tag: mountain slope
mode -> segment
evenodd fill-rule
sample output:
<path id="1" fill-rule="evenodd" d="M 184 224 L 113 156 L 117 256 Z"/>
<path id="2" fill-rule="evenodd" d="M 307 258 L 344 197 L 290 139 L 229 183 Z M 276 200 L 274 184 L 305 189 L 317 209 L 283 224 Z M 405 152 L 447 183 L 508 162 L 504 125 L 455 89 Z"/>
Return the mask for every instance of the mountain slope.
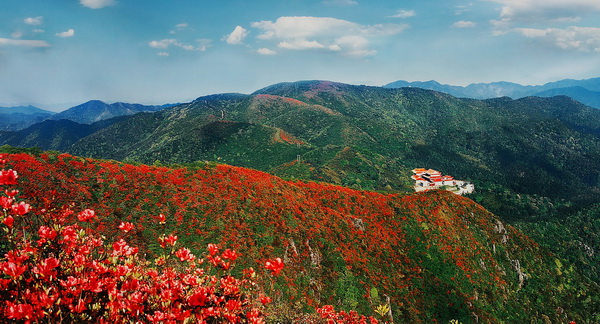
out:
<path id="1" fill-rule="evenodd" d="M 538 194 L 555 198 L 566 196 L 589 199 L 598 188 L 600 172 L 595 161 L 600 155 L 600 112 L 563 97 L 549 98 L 497 99 L 482 101 L 455 98 L 448 95 L 414 88 L 391 89 L 309 81 L 275 85 L 258 91 L 251 95 L 224 95 L 207 97 L 151 115 L 137 115 L 115 124 L 77 142 L 70 150 L 75 154 L 102 158 L 131 159 L 146 163 L 158 160 L 170 163 L 188 163 L 198 160 L 219 160 L 236 165 L 253 167 L 268 171 L 274 168 L 285 174 L 286 166 L 298 166 L 300 161 L 313 168 L 308 178 L 376 189 L 391 188 L 408 189 L 409 170 L 417 166 L 429 166 L 460 177 L 483 183 L 493 182 L 524 194 Z M 282 131 L 290 137 L 289 141 L 281 141 Z M 551 188 L 561 185 L 562 193 Z M 258 154 L 252 153 L 258 148 L 265 149 Z"/>
<path id="2" fill-rule="evenodd" d="M 119 116 L 128 115 L 132 115 L 141 112 L 148 112 L 157 111 L 168 107 L 172 105 L 154 106 L 149 106 L 145 105 L 124 103 L 118 102 L 119 103 L 108 104 L 98 100 L 93 100 L 68 109 L 56 114 L 49 119 L 56 120 L 64 119 L 73 121 L 82 124 L 90 124 L 102 120 L 108 119 Z"/>
<path id="3" fill-rule="evenodd" d="M 91 124 L 81 124 L 65 119 L 55 121 L 53 120 L 46 120 L 32 125 L 22 130 L 10 132 L 0 132 L 0 144 L 5 144 L 17 147 L 35 147 L 44 150 L 53 150 L 64 151 L 71 147 L 76 141 L 93 133 L 118 121 L 118 117 L 109 120 L 105 120 Z"/>
<path id="4" fill-rule="evenodd" d="M 580 86 L 574 86 L 576 87 L 556 88 L 547 90 L 534 94 L 535 96 L 544 97 L 550 97 L 562 95 L 570 97 L 588 106 L 596 108 L 600 108 L 600 92 L 596 91 L 591 91 L 587 89 Z"/>
<path id="5" fill-rule="evenodd" d="M 275 283 L 273 312 L 279 321 L 286 320 L 284 309 L 301 312 L 303 305 L 333 304 L 342 309 L 356 308 L 368 315 L 389 296 L 396 321 L 415 323 L 448 322 L 454 319 L 464 323 L 481 322 L 526 322 L 546 319 L 552 322 L 592 322 L 598 320 L 598 286 L 579 275 L 578 270 L 568 263 L 549 254 L 517 230 L 506 224 L 469 199 L 441 191 L 429 192 L 407 196 L 372 193 L 324 184 L 285 181 L 261 172 L 230 166 L 198 163 L 194 169 L 172 169 L 77 158 L 63 154 L 34 156 L 19 154 L 7 156 L 9 166 L 19 173 L 21 196 L 38 208 L 49 210 L 67 205 L 95 209 L 100 220 L 92 227 L 110 239 L 124 237 L 115 228 L 122 220 L 134 223 L 136 229 L 124 235 L 125 239 L 152 256 L 157 251 L 155 237 L 161 233 L 175 231 L 181 242 L 197 251 L 205 248 L 207 242 L 234 248 L 242 254 L 239 263 L 251 266 L 271 257 L 282 256 L 286 265 L 281 278 Z M 167 216 L 167 223 L 163 226 L 154 219 L 160 212 Z M 52 192 L 53 199 L 43 199 L 48 192 Z"/>

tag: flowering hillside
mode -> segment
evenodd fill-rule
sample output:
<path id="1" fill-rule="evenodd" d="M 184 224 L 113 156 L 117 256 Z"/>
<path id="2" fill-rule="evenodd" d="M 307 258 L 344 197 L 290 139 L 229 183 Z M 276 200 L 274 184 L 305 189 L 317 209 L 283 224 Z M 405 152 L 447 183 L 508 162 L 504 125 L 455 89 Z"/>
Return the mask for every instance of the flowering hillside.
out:
<path id="1" fill-rule="evenodd" d="M 256 284 L 273 300 L 264 309 L 266 321 L 285 321 L 311 315 L 317 307 L 323 316 L 334 316 L 330 305 L 339 310 L 353 310 L 397 323 L 444 323 L 455 319 L 464 322 L 518 322 L 547 319 L 553 322 L 597 321 L 598 287 L 579 276 L 577 269 L 547 253 L 528 238 L 467 198 L 440 191 L 435 191 L 406 196 L 359 191 L 333 185 L 286 181 L 262 172 L 232 166 L 207 164 L 194 168 L 178 169 L 86 159 L 63 154 L 43 154 L 39 155 L 13 154 L 6 156 L 6 170 L 12 169 L 19 175 L 17 200 L 26 201 L 31 207 L 20 224 L 25 232 L 43 225 L 47 214 L 60 214 L 63 224 L 81 223 L 86 233 L 115 243 L 113 250 L 126 255 L 135 247 L 139 249 L 128 265 L 145 268 L 146 262 L 158 264 L 175 261 L 190 261 L 203 254 L 210 243 L 221 248 L 216 262 L 210 247 L 207 261 L 213 260 L 218 268 L 235 278 L 243 278 L 242 269 L 255 268 L 260 278 L 270 278 L 267 272 L 277 274 L 272 280 L 262 279 Z M 165 253 L 175 236 L 183 248 Z M 2 267 L 2 280 L 10 280 L 10 274 Z M 6 306 L 13 302 L 4 296 Z M 238 267 L 227 265 L 235 260 Z"/>

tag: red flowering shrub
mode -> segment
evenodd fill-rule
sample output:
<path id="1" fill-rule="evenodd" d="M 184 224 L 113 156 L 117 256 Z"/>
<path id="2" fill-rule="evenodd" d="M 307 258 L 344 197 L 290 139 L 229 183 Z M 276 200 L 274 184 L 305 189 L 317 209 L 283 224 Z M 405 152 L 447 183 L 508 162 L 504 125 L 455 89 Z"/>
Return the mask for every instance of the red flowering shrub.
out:
<path id="1" fill-rule="evenodd" d="M 280 257 L 275 259 L 271 260 L 265 262 L 265 268 L 271 271 L 274 275 L 278 275 L 284 267 L 284 264 Z"/>
<path id="2" fill-rule="evenodd" d="M 316 310 L 321 316 L 329 324 L 345 323 L 346 324 L 374 324 L 379 322 L 375 318 L 371 317 L 367 317 L 360 315 L 355 311 L 346 312 L 344 311 L 336 312 L 333 306 L 327 305 Z"/>
<path id="3" fill-rule="evenodd" d="M 0 320 L 4 322 L 10 320 L 26 323 L 35 322 L 63 323 L 71 322 L 118 323 L 151 322 L 170 323 L 192 322 L 197 323 L 229 322 L 234 323 L 263 323 L 264 304 L 271 300 L 259 288 L 252 268 L 245 270 L 242 279 L 231 275 L 232 264 L 239 254 L 228 248 L 220 255 L 217 245 L 209 245 L 208 264 L 213 266 L 204 267 L 205 259 L 196 257 L 186 247 L 174 248 L 178 238 L 173 235 L 159 237 L 159 241 L 166 252 L 153 265 L 138 255 L 138 248 L 132 247 L 122 238 L 110 245 L 98 236 L 89 233 L 79 224 L 65 224 L 64 219 L 74 213 L 70 209 L 46 211 L 42 210 L 36 217 L 42 224 L 32 231 L 28 219 L 31 207 L 24 202 L 15 202 L 16 191 L 8 189 L 0 200 L 1 216 L 9 250 L 0 260 Z M 18 177 L 17 172 L 1 170 L 0 175 L 0 185 L 14 185 Z M 93 210 L 86 209 L 76 215 L 79 222 L 92 223 L 99 217 Z M 124 231 L 133 230 L 133 223 L 121 223 L 119 228 Z M 164 221 L 164 215 L 159 215 L 159 221 Z"/>

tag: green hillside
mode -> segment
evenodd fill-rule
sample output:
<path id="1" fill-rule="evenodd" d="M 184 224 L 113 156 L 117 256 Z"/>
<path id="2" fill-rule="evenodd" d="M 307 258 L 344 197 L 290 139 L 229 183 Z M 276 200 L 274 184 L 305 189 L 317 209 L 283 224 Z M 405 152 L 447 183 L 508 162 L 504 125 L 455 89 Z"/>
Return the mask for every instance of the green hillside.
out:
<path id="1" fill-rule="evenodd" d="M 576 266 L 541 247 L 526 236 L 469 199 L 442 190 L 410 195 L 394 195 L 360 191 L 327 184 L 286 181 L 262 172 L 227 165 L 197 164 L 196 168 L 175 168 L 140 166 L 54 154 L 29 155 L 15 154 L 6 157 L 8 167 L 19 173 L 19 199 L 25 199 L 34 207 L 27 219 L 27 224 L 36 224 L 36 214 L 55 211 L 68 218 L 70 213 L 61 212 L 65 206 L 78 210 L 90 208 L 96 211 L 98 220 L 85 227 L 105 236 L 108 242 L 123 238 L 151 260 L 160 252 L 156 237 L 165 232 L 177 235 L 182 244 L 198 255 L 210 242 L 241 252 L 238 262 L 245 267 L 256 266 L 268 258 L 281 257 L 286 264 L 282 274 L 268 289 L 274 301 L 269 308 L 269 318 L 274 322 L 290 321 L 327 304 L 346 310 L 356 309 L 363 314 L 376 316 L 375 309 L 389 297 L 395 323 L 448 323 L 451 319 L 464 323 L 543 323 L 594 322 L 598 320 L 599 286 L 583 276 Z M 135 228 L 125 234 L 117 229 L 119 222 L 131 222 Z M 158 214 L 166 214 L 166 224 L 162 225 L 155 219 Z"/>

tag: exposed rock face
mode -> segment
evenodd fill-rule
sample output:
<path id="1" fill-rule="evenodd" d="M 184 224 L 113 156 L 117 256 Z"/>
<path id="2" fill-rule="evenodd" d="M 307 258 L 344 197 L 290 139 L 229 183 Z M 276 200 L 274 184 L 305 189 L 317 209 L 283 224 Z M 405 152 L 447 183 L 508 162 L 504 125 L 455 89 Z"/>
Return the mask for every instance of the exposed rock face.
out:
<path id="1" fill-rule="evenodd" d="M 494 227 L 495 232 L 502 235 L 501 239 L 501 243 L 506 244 L 508 241 L 508 233 L 502 222 L 499 219 L 498 221 L 497 219 L 496 224 Z"/>
<path id="2" fill-rule="evenodd" d="M 352 221 L 354 226 L 359 230 L 363 231 L 365 230 L 365 226 L 363 220 L 360 218 L 353 218 Z"/>

